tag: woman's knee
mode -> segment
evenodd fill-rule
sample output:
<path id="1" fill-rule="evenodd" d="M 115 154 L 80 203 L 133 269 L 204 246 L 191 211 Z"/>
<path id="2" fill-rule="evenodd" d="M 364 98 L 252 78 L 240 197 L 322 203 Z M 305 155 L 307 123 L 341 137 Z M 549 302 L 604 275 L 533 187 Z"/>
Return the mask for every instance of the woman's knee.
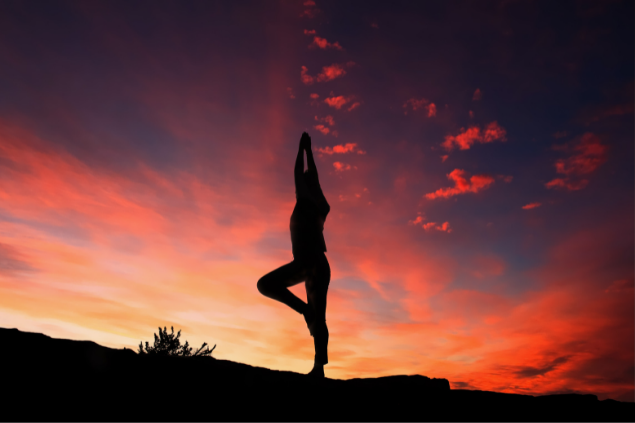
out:
<path id="1" fill-rule="evenodd" d="M 328 339 L 329 334 L 327 326 L 325 321 L 321 320 L 317 320 L 313 325 L 313 331 L 315 335 L 319 338 L 324 338 Z"/>
<path id="2" fill-rule="evenodd" d="M 258 280 L 257 284 L 257 288 L 260 293 L 264 295 L 266 295 L 271 292 L 271 286 L 267 277 L 268 276 L 264 276 Z"/>

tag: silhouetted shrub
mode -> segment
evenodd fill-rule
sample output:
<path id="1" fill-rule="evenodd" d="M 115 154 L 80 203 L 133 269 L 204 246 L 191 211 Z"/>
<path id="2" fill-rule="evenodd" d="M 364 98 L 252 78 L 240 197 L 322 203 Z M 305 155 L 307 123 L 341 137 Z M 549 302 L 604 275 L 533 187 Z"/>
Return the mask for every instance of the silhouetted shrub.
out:
<path id="1" fill-rule="evenodd" d="M 149 346 L 149 342 L 145 342 L 145 350 L 144 352 L 143 342 L 140 343 L 139 348 L 139 354 L 152 354 L 176 356 L 210 356 L 216 347 L 216 345 L 210 350 L 205 342 L 196 352 L 192 354 L 192 348 L 186 340 L 184 345 L 180 344 L 181 329 L 176 335 L 174 332 L 173 327 L 171 327 L 171 333 L 167 333 L 167 329 L 165 326 L 163 330 L 159 327 L 159 337 L 154 333 L 154 346 Z"/>

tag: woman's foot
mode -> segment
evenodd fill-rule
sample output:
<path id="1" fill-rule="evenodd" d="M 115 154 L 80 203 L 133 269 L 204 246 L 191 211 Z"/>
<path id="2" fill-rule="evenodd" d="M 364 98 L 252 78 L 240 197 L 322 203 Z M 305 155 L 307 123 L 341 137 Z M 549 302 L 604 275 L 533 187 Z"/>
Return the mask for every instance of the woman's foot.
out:
<path id="1" fill-rule="evenodd" d="M 307 324 L 307 326 L 310 332 L 311 336 L 315 336 L 313 334 L 313 324 L 315 320 L 315 314 L 312 308 L 308 306 L 307 306 L 304 313 L 303 314 L 305 320 Z"/>
<path id="2" fill-rule="evenodd" d="M 314 379 L 324 379 L 325 377 L 324 369 L 322 365 L 314 364 L 314 368 L 306 375 Z"/>

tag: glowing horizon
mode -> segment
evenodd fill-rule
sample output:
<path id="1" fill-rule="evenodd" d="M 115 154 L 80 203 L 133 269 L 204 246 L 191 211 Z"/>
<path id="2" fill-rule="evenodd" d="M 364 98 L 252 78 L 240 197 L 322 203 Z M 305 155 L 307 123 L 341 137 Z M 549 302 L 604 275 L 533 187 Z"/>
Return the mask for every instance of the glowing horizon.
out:
<path id="1" fill-rule="evenodd" d="M 533 5 L 498 3 L 489 11 L 468 4 L 453 14 L 449 5 L 348 5 L 323 1 L 281 1 L 275 5 L 194 2 L 136 9 L 126 3 L 6 3 L 0 6 L 0 81 L 4 81 L 0 103 L 0 326 L 135 350 L 162 326 L 174 326 L 191 345 L 217 344 L 214 357 L 276 369 L 309 372 L 313 362 L 313 344 L 301 315 L 259 294 L 255 284 L 262 275 L 292 260 L 288 220 L 294 205 L 293 166 L 302 130 L 310 133 L 322 188 L 331 206 L 324 231 L 332 273 L 326 314 L 330 335 L 327 377 L 344 378 L 415 374 L 449 379 L 452 388 L 533 394 L 576 392 L 625 401 L 634 401 L 635 320 L 634 316 L 633 39 L 624 40 L 617 28 L 629 27 L 634 6 L 626 2 L 572 10 L 566 18 Z M 291 289 L 302 297 L 303 284 Z"/>

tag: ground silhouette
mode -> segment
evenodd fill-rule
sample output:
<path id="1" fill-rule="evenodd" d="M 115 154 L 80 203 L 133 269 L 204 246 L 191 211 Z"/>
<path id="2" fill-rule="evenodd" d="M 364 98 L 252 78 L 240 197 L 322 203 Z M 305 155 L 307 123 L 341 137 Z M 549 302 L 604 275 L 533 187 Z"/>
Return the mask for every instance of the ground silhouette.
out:
<path id="1" fill-rule="evenodd" d="M 432 379 L 418 375 L 345 380 L 328 379 L 318 380 L 298 373 L 272 370 L 210 357 L 185 357 L 148 354 L 140 355 L 129 349 L 118 350 L 101 346 L 93 342 L 55 339 L 42 334 L 0 328 L 0 361 L 2 365 L 3 405 L 0 409 L 0 421 L 132 421 L 139 420 L 168 421 L 273 421 L 518 421 L 631 421 L 635 413 L 635 404 L 609 400 L 599 401 L 595 395 L 553 395 L 537 397 L 484 391 L 451 390 L 447 379 Z"/>

